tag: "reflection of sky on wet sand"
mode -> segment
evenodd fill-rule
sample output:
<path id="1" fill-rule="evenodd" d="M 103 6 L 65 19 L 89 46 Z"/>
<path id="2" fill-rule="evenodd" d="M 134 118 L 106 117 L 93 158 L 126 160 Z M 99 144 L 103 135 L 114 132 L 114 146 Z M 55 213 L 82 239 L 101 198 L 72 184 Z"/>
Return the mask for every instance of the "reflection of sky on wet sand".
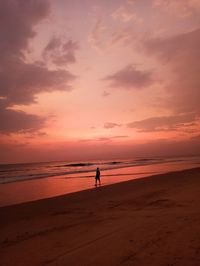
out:
<path id="1" fill-rule="evenodd" d="M 1 197 L 0 202 L 0 206 L 16 204 L 17 203 L 31 201 L 76 192 L 83 190 L 95 188 L 94 186 L 95 182 L 95 173 L 83 173 L 76 176 L 78 174 L 55 177 L 32 180 L 19 182 L 0 185 L 0 193 Z M 133 167 L 116 169 L 112 170 L 101 171 L 101 178 L 102 186 L 144 177 L 166 172 L 187 169 L 196 167 L 199 165 L 192 163 L 185 163 L 187 162 L 171 163 L 159 164 L 144 166 Z"/>

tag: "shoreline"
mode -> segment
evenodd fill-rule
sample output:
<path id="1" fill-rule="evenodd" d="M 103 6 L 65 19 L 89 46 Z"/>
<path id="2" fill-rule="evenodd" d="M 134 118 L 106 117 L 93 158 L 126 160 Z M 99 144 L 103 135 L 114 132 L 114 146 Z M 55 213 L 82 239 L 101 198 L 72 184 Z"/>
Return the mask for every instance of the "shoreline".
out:
<path id="1" fill-rule="evenodd" d="M 51 198 L 38 200 L 0 208 L 0 253 L 2 266 L 14 266 L 35 266 L 46 265 L 51 266 L 80 265 L 80 261 L 87 266 L 99 265 L 111 266 L 125 265 L 158 266 L 164 265 L 193 266 L 200 266 L 200 235 L 199 231 L 200 217 L 200 206 L 199 202 L 200 188 L 200 167 L 196 168 L 160 174 L 100 187 Z"/>
<path id="2" fill-rule="evenodd" d="M 64 199 L 68 197 L 76 197 L 77 194 L 86 193 L 93 191 L 93 190 L 102 189 L 106 187 L 113 187 L 117 185 L 121 185 L 121 184 L 125 183 L 125 184 L 130 182 L 130 185 L 133 181 L 135 184 L 135 182 L 146 179 L 150 179 L 158 177 L 161 177 L 169 174 L 170 175 L 175 173 L 176 174 L 181 173 L 187 171 L 200 170 L 200 167 L 195 167 L 187 169 L 171 171 L 167 172 L 149 175 L 146 175 L 138 178 L 127 180 L 122 181 L 114 183 L 98 186 L 96 187 L 92 186 L 91 188 L 85 189 L 79 191 L 75 191 L 70 193 L 63 194 L 51 197 L 43 198 L 25 202 L 22 202 L 10 205 L 2 206 L 0 206 L 0 211 L 2 208 L 17 207 L 23 205 L 29 204 L 40 203 L 51 200 Z"/>
<path id="3" fill-rule="evenodd" d="M 117 169 L 130 168 L 141 167 L 157 165 L 179 163 L 186 164 L 190 163 L 195 164 L 195 158 L 200 165 L 200 156 L 181 156 L 183 157 L 178 156 L 178 157 L 151 158 L 147 159 L 143 158 L 144 159 L 127 160 L 123 160 L 104 162 L 96 162 L 91 163 L 87 162 L 79 163 L 71 163 L 67 164 L 67 163 L 60 165 L 52 166 L 50 167 L 56 168 L 60 168 L 68 166 L 90 166 L 94 165 L 99 166 L 99 165 L 104 167 L 100 168 L 103 172 L 106 171 L 119 170 Z M 43 171 L 39 174 L 40 173 L 34 173 L 26 175 L 18 176 L 0 176 L 0 185 L 18 182 L 21 182 L 54 177 L 66 176 L 83 175 L 95 172 L 96 168 L 92 169 L 73 170 L 67 170 L 59 172 L 52 172 L 48 173 Z M 12 169 L 12 172 L 17 172 L 23 170 L 16 169 Z M 42 163 L 28 163 L 28 165 L 40 164 L 46 164 Z M 14 165 L 20 165 L 20 164 L 10 164 L 5 164 L 5 166 Z M 8 169 L 7 170 L 3 170 L 0 172 L 5 172 L 9 171 Z M 52 162 L 47 162 L 45 163 L 49 164 Z M 27 164 L 21 164 L 22 166 Z M 60 161 L 56 163 L 61 163 Z"/>
<path id="4" fill-rule="evenodd" d="M 61 195 L 69 194 L 80 191 L 90 189 L 94 189 L 94 177 L 85 175 L 85 172 L 76 177 L 76 174 L 59 176 L 51 177 L 47 178 L 35 179 L 23 181 L 4 184 L 0 184 L 0 207 L 5 206 L 15 205 L 20 203 L 33 201 L 41 199 L 50 198 Z M 150 165 L 121 168 L 110 170 L 101 170 L 102 178 L 102 186 L 106 186 L 112 184 L 124 182 L 129 180 L 133 180 L 158 174 L 174 171 L 194 168 L 198 166 L 197 164 L 193 163 L 184 163 L 170 163 L 154 164 Z"/>

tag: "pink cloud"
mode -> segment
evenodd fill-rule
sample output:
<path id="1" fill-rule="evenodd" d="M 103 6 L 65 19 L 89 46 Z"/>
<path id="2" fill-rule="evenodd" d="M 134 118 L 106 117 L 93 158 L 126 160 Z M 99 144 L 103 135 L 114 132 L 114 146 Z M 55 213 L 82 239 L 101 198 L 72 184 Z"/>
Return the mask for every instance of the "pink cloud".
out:
<path id="1" fill-rule="evenodd" d="M 35 101 L 35 95 L 39 93 L 44 91 L 49 92 L 56 90 L 71 90 L 72 88 L 70 82 L 74 80 L 75 76 L 69 72 L 65 70 L 49 70 L 46 66 L 38 65 L 38 63 L 28 64 L 18 59 L 7 62 L 2 66 L 2 70 L 0 73 L 0 95 L 6 98 L 6 102 L 10 105 L 17 104 L 29 104 Z"/>
<path id="2" fill-rule="evenodd" d="M 151 55 L 156 57 L 161 63 L 161 65 L 165 65 L 170 71 L 171 75 L 166 76 L 164 83 L 165 88 L 169 95 L 169 99 L 166 102 L 166 107 L 170 108 L 177 112 L 195 112 L 200 115 L 200 107 L 199 103 L 200 95 L 200 77 L 199 73 L 200 65 L 200 61 L 197 59 L 200 58 L 200 29 L 197 30 L 171 37 L 163 38 L 156 38 L 146 41 L 145 47 L 147 52 Z"/>
<path id="3" fill-rule="evenodd" d="M 135 9 L 130 9 L 130 5 L 128 6 L 121 6 L 113 12 L 112 16 L 115 20 L 119 20 L 123 22 L 128 22 L 132 21 L 130 22 L 141 23 L 143 21 L 141 17 L 138 16 L 134 10 Z"/>
<path id="4" fill-rule="evenodd" d="M 181 128 L 184 124 L 191 123 L 192 121 L 196 121 L 197 119 L 196 115 L 193 113 L 189 113 L 191 114 L 184 114 L 167 116 L 153 117 L 148 118 L 143 120 L 137 121 L 132 122 L 128 124 L 128 127 L 132 128 L 136 128 L 139 132 L 146 132 L 165 131 L 170 131 L 177 130 L 180 126 Z M 193 123 L 191 124 L 194 125 Z"/>
<path id="5" fill-rule="evenodd" d="M 153 82 L 150 71 L 146 71 L 138 70 L 133 66 L 131 65 L 129 65 L 124 68 L 120 70 L 113 74 L 109 75 L 103 79 L 106 81 L 109 81 L 110 83 L 110 87 L 116 88 L 127 89 L 141 89 L 146 87 L 152 84 Z"/>
<path id="6" fill-rule="evenodd" d="M 1 59 L 0 64 L 0 85 L 1 113 L 4 121 L 1 121 L 1 132 L 14 132 L 38 130 L 43 124 L 45 119 L 40 117 L 9 109 L 7 108 L 16 104 L 21 105 L 30 104 L 36 101 L 36 95 L 42 92 L 49 92 L 57 90 L 63 90 L 67 91 L 72 89 L 72 83 L 76 77 L 67 70 L 61 69 L 50 70 L 45 63 L 37 62 L 27 63 L 24 53 L 28 51 L 29 47 L 29 41 L 36 36 L 35 26 L 50 15 L 50 6 L 48 0 L 37 0 L 33 1 L 29 0 L 24 1 L 16 0 L 11 0 L 9 1 L 0 1 L 0 55 Z M 63 53 L 68 56 L 64 60 L 70 62 L 74 61 L 74 50 L 76 46 L 75 42 L 70 41 L 63 44 Z M 48 45 L 48 49 L 52 49 L 59 44 L 55 42 Z"/>
<path id="7" fill-rule="evenodd" d="M 45 118 L 40 117 L 36 115 L 28 114 L 24 113 L 26 112 L 18 111 L 6 108 L 4 104 L 0 101 L 0 110 L 1 118 L 0 129 L 0 133 L 6 134 L 15 133 L 32 133 L 35 131 L 39 130 L 43 125 L 45 121 Z"/>
<path id="8" fill-rule="evenodd" d="M 104 36 L 103 36 L 106 30 L 106 26 L 104 24 L 102 19 L 100 18 L 98 18 L 89 36 L 89 39 L 88 39 L 92 46 L 98 50 L 102 48 L 103 44 L 103 42 Z"/>
<path id="9" fill-rule="evenodd" d="M 77 42 L 71 40 L 65 41 L 60 38 L 53 37 L 46 46 L 43 53 L 43 57 L 47 60 L 58 66 L 66 66 L 69 64 L 75 63 L 76 61 L 75 53 L 79 46 Z"/>
<path id="10" fill-rule="evenodd" d="M 28 45 L 29 39 L 34 37 L 37 34 L 34 30 L 34 26 L 38 24 L 42 20 L 46 18 L 50 13 L 50 6 L 48 1 L 37 0 L 33 1 L 29 0 L 25 1 L 15 0 L 10 0 L 8 1 L 0 1 L 0 48 L 1 62 L 6 61 L 14 56 L 18 57 L 23 58 L 23 51 L 27 49 Z"/>
<path id="11" fill-rule="evenodd" d="M 154 6 L 162 8 L 165 12 L 168 12 L 175 15 L 179 17 L 184 17 L 182 18 L 193 16 L 191 15 L 198 14 L 199 11 L 200 13 L 200 4 L 199 0 L 159 0 L 153 0 Z"/>
<path id="12" fill-rule="evenodd" d="M 120 127 L 122 125 L 120 124 L 111 122 L 107 122 L 105 123 L 104 124 L 104 128 L 108 129 L 116 127 Z"/>
<path id="13" fill-rule="evenodd" d="M 106 97 L 110 95 L 110 93 L 104 90 L 102 94 L 103 97 Z"/>

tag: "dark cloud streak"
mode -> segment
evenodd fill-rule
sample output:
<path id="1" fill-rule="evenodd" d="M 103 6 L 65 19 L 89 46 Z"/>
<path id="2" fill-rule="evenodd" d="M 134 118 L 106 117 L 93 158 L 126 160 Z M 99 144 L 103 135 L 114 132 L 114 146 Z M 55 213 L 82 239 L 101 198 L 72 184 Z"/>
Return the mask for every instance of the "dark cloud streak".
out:
<path id="1" fill-rule="evenodd" d="M 146 87 L 152 84 L 153 80 L 152 82 L 151 72 L 147 71 L 144 71 L 136 69 L 134 66 L 130 65 L 129 65 L 117 72 L 104 78 L 104 80 L 110 82 L 110 87 L 116 88 L 127 89 L 134 89 L 138 90 Z"/>
<path id="2" fill-rule="evenodd" d="M 1 104 L 1 100 L 0 103 L 0 110 L 1 118 L 0 129 L 0 133 L 6 134 L 15 133 L 31 133 L 35 131 L 40 129 L 43 125 L 45 121 L 45 118 L 39 117 L 35 115 L 25 113 L 25 112 L 13 110 L 11 109 L 5 108 L 4 104 Z"/>
<path id="3" fill-rule="evenodd" d="M 107 122 L 105 123 L 104 124 L 104 128 L 109 129 L 116 127 L 120 127 L 122 125 L 120 124 L 111 122 Z"/>
<path id="4" fill-rule="evenodd" d="M 26 114 L 28 113 L 8 109 L 14 105 L 28 105 L 36 101 L 36 95 L 42 92 L 49 92 L 57 90 L 67 91 L 72 89 L 71 83 L 76 78 L 73 74 L 66 70 L 62 69 L 49 70 L 45 63 L 39 64 L 38 62 L 28 63 L 26 62 L 25 53 L 29 48 L 29 41 L 36 36 L 35 26 L 50 14 L 50 6 L 47 0 L 11 0 L 7 1 L 0 1 L 0 80 L 0 99 L 5 101 L 1 101 L 1 124 L 0 131 L 5 133 L 12 132 L 25 132 L 37 130 L 42 126 L 45 120 L 35 115 Z M 68 41 L 63 44 L 62 48 L 67 58 L 61 59 L 70 62 L 75 62 L 74 50 L 78 48 L 76 42 Z M 59 42 L 53 42 L 46 49 L 51 50 L 59 45 Z M 58 57 L 56 61 L 60 61 Z"/>
<path id="5" fill-rule="evenodd" d="M 65 41 L 60 38 L 53 37 L 49 42 L 45 48 L 43 53 L 43 57 L 47 60 L 58 66 L 66 66 L 69 64 L 75 63 L 76 61 L 75 53 L 79 48 L 79 47 L 78 43 L 71 40 Z"/>

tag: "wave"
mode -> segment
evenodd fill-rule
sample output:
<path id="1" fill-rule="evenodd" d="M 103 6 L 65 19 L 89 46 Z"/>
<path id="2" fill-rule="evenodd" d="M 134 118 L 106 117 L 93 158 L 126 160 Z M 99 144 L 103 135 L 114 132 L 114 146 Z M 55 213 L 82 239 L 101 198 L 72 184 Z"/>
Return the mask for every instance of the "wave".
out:
<path id="1" fill-rule="evenodd" d="M 67 178 L 83 178 L 79 176 L 74 176 L 80 174 L 92 172 L 95 174 L 96 167 L 100 167 L 103 175 L 105 175 L 105 170 L 111 170 L 121 168 L 133 167 L 164 163 L 175 162 L 183 162 L 189 160 L 186 158 L 160 158 L 138 158 L 127 160 L 119 160 L 82 162 L 72 162 L 68 163 L 64 162 L 41 163 L 10 165 L 0 165 L 0 184 L 3 184 L 15 182 L 43 178 L 64 176 Z M 90 175 L 85 175 L 85 177 L 93 177 Z M 71 174 L 73 175 L 73 177 L 67 176 Z M 197 161 L 199 162 L 199 158 Z"/>
<path id="2" fill-rule="evenodd" d="M 111 162 L 101 162 L 85 163 L 73 163 L 61 165 L 57 165 L 56 167 L 82 167 L 87 166 L 102 165 L 113 165 L 125 163 L 121 161 L 122 162 L 118 161 L 113 161 Z"/>
<path id="3" fill-rule="evenodd" d="M 32 173 L 28 174 L 21 171 L 22 175 L 9 176 L 0 178 L 0 184 L 5 184 L 14 182 L 18 182 L 28 180 L 38 179 L 58 176 L 74 174 L 80 174 L 92 172 L 95 172 L 96 168 L 81 168 L 83 169 L 78 168 L 73 170 L 70 170 L 70 167 L 78 167 L 80 166 L 84 167 L 89 166 L 95 166 L 99 164 L 103 165 L 105 166 L 101 168 L 101 171 L 107 170 L 111 170 L 120 168 L 124 168 L 136 166 L 139 164 L 134 164 L 133 162 L 129 162 L 129 164 L 125 164 L 124 162 L 119 162 L 111 161 L 113 162 L 89 163 L 76 163 L 61 165 L 64 167 L 65 166 L 69 167 L 69 168 L 64 169 L 67 171 L 62 171 L 38 173 Z M 72 177 L 75 178 L 79 178 L 77 177 Z M 124 163 L 123 165 L 121 164 Z"/>

